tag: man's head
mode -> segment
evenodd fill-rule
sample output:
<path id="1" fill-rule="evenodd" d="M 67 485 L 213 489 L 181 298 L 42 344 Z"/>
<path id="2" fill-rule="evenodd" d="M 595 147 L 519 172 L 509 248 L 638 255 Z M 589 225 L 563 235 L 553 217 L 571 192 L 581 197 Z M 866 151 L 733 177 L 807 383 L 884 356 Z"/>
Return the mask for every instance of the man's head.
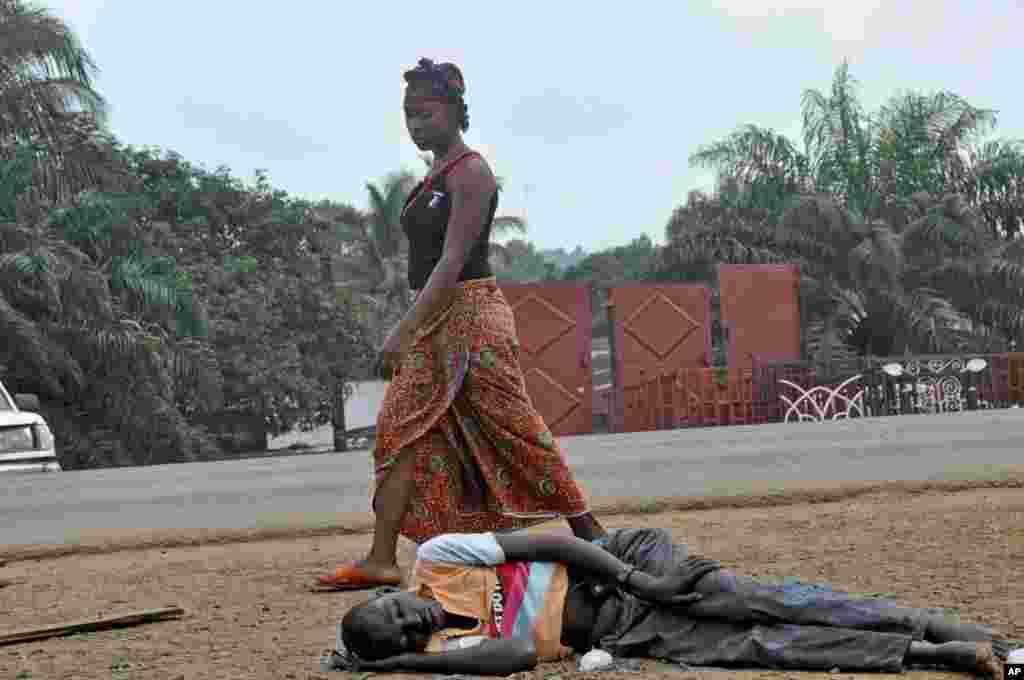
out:
<path id="1" fill-rule="evenodd" d="M 407 84 L 404 105 L 407 126 L 414 141 L 421 149 L 432 149 L 446 146 L 457 133 L 468 131 L 469 123 L 468 108 L 464 102 L 465 83 L 460 70 L 456 65 L 449 63 L 436 64 L 428 59 L 420 59 L 416 68 L 406 71 L 403 76 Z"/>
<path id="2" fill-rule="evenodd" d="M 369 661 L 382 659 L 404 653 L 423 651 L 433 634 L 442 628 L 444 623 L 444 613 L 438 601 L 419 598 L 405 591 L 400 591 L 378 596 L 351 609 L 342 620 L 342 637 L 346 648 L 360 658 Z"/>

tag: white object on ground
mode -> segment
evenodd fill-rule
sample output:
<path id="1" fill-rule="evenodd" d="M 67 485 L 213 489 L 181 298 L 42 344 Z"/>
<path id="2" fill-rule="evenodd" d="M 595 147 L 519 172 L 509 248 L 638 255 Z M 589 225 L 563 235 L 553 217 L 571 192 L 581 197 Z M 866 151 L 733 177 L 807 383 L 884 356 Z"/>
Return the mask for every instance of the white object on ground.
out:
<path id="1" fill-rule="evenodd" d="M 483 642 L 487 639 L 485 636 L 477 635 L 460 636 L 451 641 L 453 649 L 462 649 L 475 646 Z"/>
<path id="2" fill-rule="evenodd" d="M 611 667 L 614 663 L 614 659 L 608 652 L 598 649 L 593 649 L 583 655 L 579 662 L 579 670 L 583 672 L 587 672 L 600 670 Z"/>
<path id="3" fill-rule="evenodd" d="M 1009 652 L 1006 661 L 1008 663 L 1020 664 L 1024 664 L 1024 647 L 1014 649 Z"/>

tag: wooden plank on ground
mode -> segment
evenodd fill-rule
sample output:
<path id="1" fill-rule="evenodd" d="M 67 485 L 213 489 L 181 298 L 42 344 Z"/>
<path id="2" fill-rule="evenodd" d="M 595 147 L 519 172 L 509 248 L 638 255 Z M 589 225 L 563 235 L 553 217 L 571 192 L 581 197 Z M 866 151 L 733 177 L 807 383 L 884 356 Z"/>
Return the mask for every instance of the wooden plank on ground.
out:
<path id="1" fill-rule="evenodd" d="M 0 646 L 10 644 L 33 641 L 54 637 L 78 633 L 98 631 L 178 618 L 184 614 L 184 610 L 179 607 L 166 607 L 95 619 L 48 626 L 4 633 L 0 633 Z"/>

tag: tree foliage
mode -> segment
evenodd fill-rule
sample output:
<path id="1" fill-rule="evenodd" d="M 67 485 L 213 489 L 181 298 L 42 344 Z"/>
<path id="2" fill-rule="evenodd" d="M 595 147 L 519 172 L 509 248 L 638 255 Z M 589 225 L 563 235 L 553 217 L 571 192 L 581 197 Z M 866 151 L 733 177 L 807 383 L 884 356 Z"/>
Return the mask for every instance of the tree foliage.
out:
<path id="1" fill-rule="evenodd" d="M 499 281 L 516 282 L 535 282 L 558 279 L 558 273 L 556 265 L 548 260 L 531 242 L 519 239 L 511 239 L 503 245 L 502 256 L 499 264 L 496 268 L 496 277 Z"/>
<path id="2" fill-rule="evenodd" d="M 324 280 L 319 225 L 306 218 L 310 206 L 272 188 L 262 173 L 251 188 L 231 176 L 226 167 L 210 173 L 175 156 L 150 149 L 120 149 L 125 170 L 138 188 L 135 194 L 87 191 L 54 207 L 28 203 L 12 179 L 5 209 L 16 213 L 17 221 L 0 226 L 0 321 L 9 337 L 2 360 L 18 389 L 40 393 L 57 423 L 60 451 L 67 467 L 197 460 L 223 455 L 219 448 L 234 449 L 231 436 L 211 437 L 202 426 L 216 427 L 217 418 L 242 414 L 274 434 L 298 426 L 320 425 L 330 418 L 331 388 L 366 361 L 369 344 L 364 324 Z"/>
<path id="3" fill-rule="evenodd" d="M 162 249 L 179 254 L 184 276 L 204 303 L 209 321 L 208 343 L 218 370 L 205 372 L 178 395 L 179 406 L 188 413 L 203 413 L 202 404 L 216 404 L 216 411 L 257 415 L 267 423 L 269 434 L 279 434 L 296 426 L 309 427 L 329 422 L 333 386 L 352 378 L 368 360 L 372 348 L 366 323 L 358 308 L 335 289 L 331 267 L 338 241 L 311 215 L 315 209 L 359 215 L 347 206 L 299 201 L 272 187 L 264 173 L 258 173 L 254 186 L 247 187 L 222 167 L 212 174 L 188 165 L 175 156 L 139 152 L 137 167 L 145 169 L 143 179 L 153 197 L 164 196 L 160 227 Z M 177 189 L 168 196 L 168 185 Z"/>
<path id="4" fill-rule="evenodd" d="M 686 204 L 676 210 L 666 228 L 667 243 L 657 268 L 664 274 L 694 272 L 711 277 L 716 263 L 796 262 L 801 265 L 806 354 L 825 358 L 845 353 L 874 354 L 1002 349 L 1021 336 L 1023 318 L 1017 313 L 1022 287 L 1020 253 L 1005 243 L 1022 235 L 1020 186 L 1024 160 L 1018 141 L 983 141 L 997 123 L 994 111 L 974 107 L 953 92 L 900 93 L 875 112 L 866 112 L 857 97 L 857 85 L 845 63 L 837 69 L 829 92 L 806 90 L 802 100 L 803 148 L 770 130 L 751 125 L 697 150 L 690 162 L 718 171 L 719 183 L 715 194 L 691 193 Z"/>

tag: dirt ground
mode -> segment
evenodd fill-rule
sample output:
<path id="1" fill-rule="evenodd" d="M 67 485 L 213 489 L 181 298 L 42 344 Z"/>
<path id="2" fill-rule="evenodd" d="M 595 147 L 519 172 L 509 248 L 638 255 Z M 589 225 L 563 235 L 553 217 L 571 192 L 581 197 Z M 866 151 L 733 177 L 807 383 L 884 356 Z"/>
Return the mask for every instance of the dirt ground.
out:
<path id="1" fill-rule="evenodd" d="M 306 585 L 338 560 L 359 557 L 368 544 L 368 535 L 338 535 L 233 544 L 161 548 L 14 561 L 0 568 L 0 579 L 14 582 L 0 589 L 0 632 L 170 605 L 182 606 L 187 613 L 182 619 L 123 629 L 0 647 L 0 679 L 192 680 L 197 679 L 342 679 L 364 675 L 320 671 L 318 658 L 333 645 L 335 627 L 348 607 L 366 598 L 363 593 L 314 593 Z M 790 577 L 822 582 L 859 594 L 884 594 L 910 606 L 940 607 L 994 627 L 1014 640 L 1024 639 L 1024 492 L 1015 488 L 992 488 L 952 492 L 901 493 L 889 491 L 829 503 L 607 516 L 602 519 L 608 527 L 663 526 L 698 553 L 714 556 L 737 571 L 772 580 Z M 646 661 L 643 673 L 618 676 L 657 678 L 739 677 L 745 680 L 816 680 L 828 674 L 757 671 L 688 671 Z M 520 675 L 523 680 L 580 680 L 587 677 L 611 679 L 616 675 L 577 673 L 571 660 Z M 911 670 L 912 680 L 968 677 L 961 674 Z M 403 566 L 411 565 L 413 546 L 404 540 L 399 551 Z M 829 680 L 851 680 L 856 676 L 840 672 Z"/>

